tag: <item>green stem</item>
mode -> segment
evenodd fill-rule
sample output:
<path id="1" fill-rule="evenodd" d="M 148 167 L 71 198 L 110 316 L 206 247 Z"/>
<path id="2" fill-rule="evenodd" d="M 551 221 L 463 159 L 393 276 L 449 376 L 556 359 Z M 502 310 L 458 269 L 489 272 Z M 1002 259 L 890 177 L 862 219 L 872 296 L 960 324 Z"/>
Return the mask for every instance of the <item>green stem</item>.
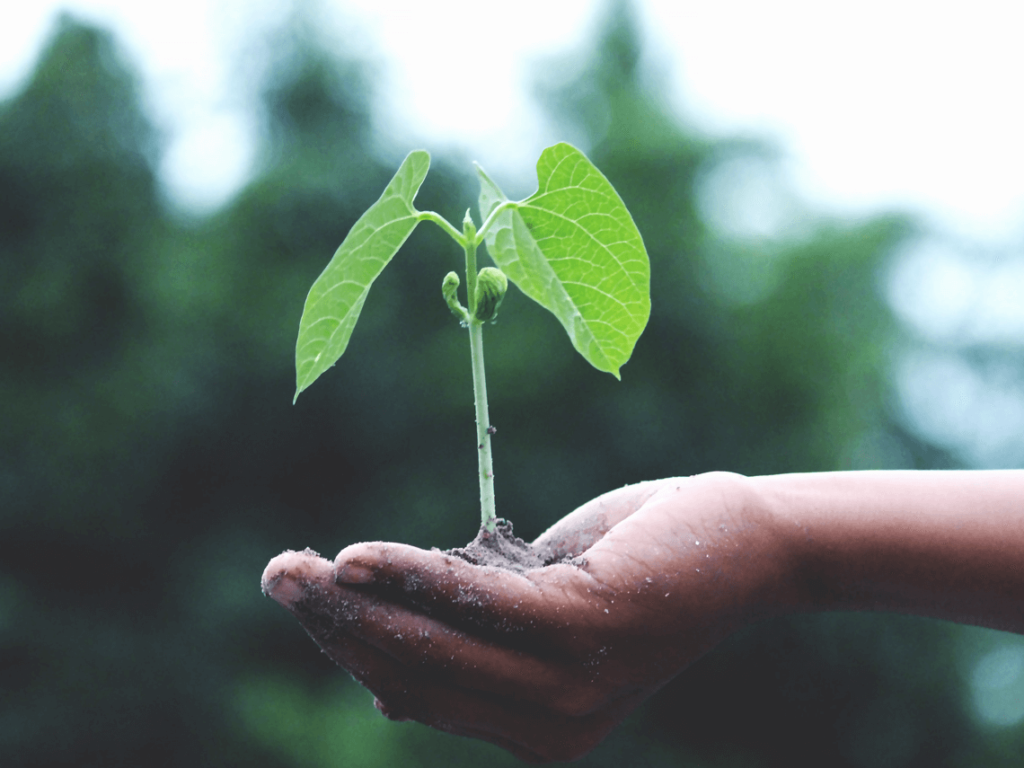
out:
<path id="1" fill-rule="evenodd" d="M 506 200 L 494 208 L 494 209 L 484 222 L 480 228 L 477 236 L 479 241 L 483 239 L 489 229 L 498 216 L 505 211 L 516 206 L 515 202 Z"/>
<path id="2" fill-rule="evenodd" d="M 464 228 L 464 245 L 466 258 L 467 298 L 470 319 L 468 325 L 471 355 L 477 433 L 478 459 L 482 527 L 490 533 L 494 533 L 496 516 L 490 428 L 483 349 L 482 323 L 475 318 L 477 273 L 476 262 L 477 239 L 475 229 L 467 212 Z"/>
<path id="3" fill-rule="evenodd" d="M 473 319 L 469 326 L 469 331 L 473 374 L 474 394 L 476 414 L 479 476 L 482 526 L 489 532 L 494 533 L 496 516 L 495 505 L 494 478 L 492 458 L 491 441 L 483 352 L 482 323 Z"/>
<path id="4" fill-rule="evenodd" d="M 457 230 L 453 225 L 437 213 L 430 211 L 418 212 L 417 219 L 420 221 L 431 221 L 439 226 L 455 240 L 459 244 L 465 246 L 467 241 L 464 235 Z"/>

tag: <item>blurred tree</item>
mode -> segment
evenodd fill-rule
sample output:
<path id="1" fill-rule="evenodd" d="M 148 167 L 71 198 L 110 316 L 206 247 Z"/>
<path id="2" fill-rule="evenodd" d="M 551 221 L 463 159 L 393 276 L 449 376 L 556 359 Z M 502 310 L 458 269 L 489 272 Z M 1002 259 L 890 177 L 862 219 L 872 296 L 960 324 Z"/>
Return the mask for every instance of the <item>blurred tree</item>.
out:
<path id="1" fill-rule="evenodd" d="M 135 80 L 109 36 L 63 17 L 24 90 L 0 109 L 0 350 L 5 362 L 0 372 L 2 437 L 0 444 L 0 563 L 0 644 L 3 702 L 0 706 L 0 751 L 8 765 L 89 765 L 194 763 L 252 752 L 237 732 L 222 733 L 224 720 L 208 690 L 227 674 L 175 614 L 182 603 L 167 578 L 173 567 L 168 554 L 181 545 L 173 521 L 146 514 L 148 499 L 159 495 L 159 475 L 175 435 L 174 359 L 163 354 L 164 318 L 154 315 L 144 288 L 152 276 L 153 256 L 174 233 L 161 208 L 152 166 L 157 146 L 140 107 Z"/>
<path id="2" fill-rule="evenodd" d="M 264 93 L 266 148 L 258 177 L 228 208 L 202 221 L 183 223 L 166 212 L 152 171 L 158 145 L 140 107 L 134 76 L 108 35 L 64 18 L 24 90 L 0 107 L 0 683 L 0 748 L 5 765 L 410 765 L 515 764 L 500 749 L 378 719 L 366 693 L 328 663 L 282 610 L 262 600 L 255 583 L 267 559 L 284 547 L 314 546 L 331 553 L 353 540 L 385 538 L 448 548 L 471 538 L 477 521 L 471 386 L 465 338 L 440 298 L 440 279 L 462 256 L 440 232 L 422 226 L 373 288 L 345 359 L 292 407 L 294 338 L 305 292 L 360 213 L 378 196 L 405 150 L 381 159 L 360 64 L 333 57 L 301 18 L 282 31 Z M 577 79 L 548 89 L 545 99 L 564 134 L 583 146 L 633 210 L 652 257 L 654 315 L 619 383 L 576 357 L 556 320 L 512 290 L 490 335 L 488 364 L 496 438 L 499 511 L 530 538 L 576 505 L 620 483 L 718 468 L 751 473 L 870 466 L 933 466 L 945 457 L 906 436 L 889 411 L 888 351 L 899 332 L 877 290 L 877 273 L 913 225 L 895 216 L 860 222 L 820 221 L 802 235 L 755 242 L 726 237 L 707 221 L 698 202 L 701 184 L 722 161 L 765 153 L 756 143 L 702 138 L 679 121 L 646 82 L 630 13 L 619 5 Z M 688 671 L 583 763 L 587 765 L 678 764 L 682 754 L 714 764 L 781 765 L 804 753 L 830 765 L 908 765 L 977 764 L 1012 765 L 1018 730 L 996 744 L 965 716 L 955 659 L 968 629 L 889 617 L 825 616 L 755 626 Z M 438 158 L 417 203 L 456 220 L 477 198 L 474 178 Z"/>

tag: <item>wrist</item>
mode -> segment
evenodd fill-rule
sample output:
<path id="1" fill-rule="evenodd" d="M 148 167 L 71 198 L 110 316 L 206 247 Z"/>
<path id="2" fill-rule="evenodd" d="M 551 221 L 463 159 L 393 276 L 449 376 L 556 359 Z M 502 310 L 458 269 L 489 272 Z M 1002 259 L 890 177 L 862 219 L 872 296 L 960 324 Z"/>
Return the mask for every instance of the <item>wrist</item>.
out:
<path id="1" fill-rule="evenodd" d="M 757 579 L 751 584 L 747 600 L 750 622 L 807 611 L 815 579 L 809 567 L 812 558 L 798 528 L 792 525 L 770 490 L 764 487 L 761 477 L 749 477 L 734 475 L 736 479 L 736 498 L 744 511 L 743 516 L 756 531 L 756 545 L 752 547 L 751 555 L 757 562 Z"/>
<path id="2" fill-rule="evenodd" d="M 690 478 L 691 485 L 686 496 L 688 509 L 679 510 L 681 523 L 692 517 L 704 517 L 704 532 L 702 536 L 711 546 L 707 557 L 713 558 L 713 592 L 723 591 L 720 608 L 732 614 L 728 622 L 734 630 L 762 620 L 803 610 L 806 602 L 804 551 L 800 539 L 756 478 L 725 472 L 712 472 Z M 709 509 L 719 509 L 718 515 L 708 515 Z"/>
<path id="3" fill-rule="evenodd" d="M 786 544 L 794 587 L 791 611 L 892 611 L 1018 631 L 1023 631 L 1024 577 L 1019 563 L 1024 544 L 1024 471 L 871 471 L 765 476 L 751 480 Z"/>
<path id="4" fill-rule="evenodd" d="M 877 590 L 884 585 L 870 575 L 888 549 L 881 540 L 887 528 L 904 524 L 896 520 L 880 520 L 877 511 L 886 491 L 873 487 L 871 473 L 799 473 L 749 478 L 760 502 L 770 519 L 783 552 L 788 588 L 782 612 L 800 613 L 881 608 L 882 595 Z"/>

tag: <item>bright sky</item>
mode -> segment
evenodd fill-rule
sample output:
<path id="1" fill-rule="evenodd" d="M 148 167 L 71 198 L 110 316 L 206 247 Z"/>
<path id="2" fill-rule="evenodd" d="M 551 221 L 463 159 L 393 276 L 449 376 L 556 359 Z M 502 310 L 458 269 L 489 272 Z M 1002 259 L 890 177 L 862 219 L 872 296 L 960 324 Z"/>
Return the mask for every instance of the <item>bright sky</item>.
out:
<path id="1" fill-rule="evenodd" d="M 703 130 L 763 134 L 781 144 L 796 191 L 822 208 L 858 212 L 899 205 L 923 211 L 940 227 L 993 242 L 1024 234 L 1024 102 L 1022 94 L 1024 5 L 1006 0 L 977 0 L 969 6 L 923 0 L 863 0 L 857 4 L 783 0 L 767 3 L 750 0 L 638 0 L 652 64 L 668 73 L 672 99 Z M 351 0 L 331 6 L 341 42 L 377 59 L 382 110 L 393 118 L 396 154 L 415 143 L 429 148 L 460 147 L 488 168 L 531 167 L 541 147 L 553 140 L 529 103 L 528 78 L 537 63 L 579 46 L 596 29 L 604 0 L 517 0 L 515 14 L 504 4 L 452 0 L 429 3 L 394 0 Z M 247 178 L 255 128 L 242 97 L 234 94 L 232 77 L 254 53 L 247 32 L 272 25 L 286 14 L 290 3 L 273 0 L 178 0 L 173 4 L 107 0 L 38 0 L 10 5 L 0 26 L 0 93 L 10 93 L 27 72 L 60 7 L 114 27 L 146 76 L 151 109 L 170 137 L 163 175 L 173 197 L 186 207 L 208 208 L 224 200 Z M 445 102 L 479 94 L 477 110 L 446 109 Z"/>

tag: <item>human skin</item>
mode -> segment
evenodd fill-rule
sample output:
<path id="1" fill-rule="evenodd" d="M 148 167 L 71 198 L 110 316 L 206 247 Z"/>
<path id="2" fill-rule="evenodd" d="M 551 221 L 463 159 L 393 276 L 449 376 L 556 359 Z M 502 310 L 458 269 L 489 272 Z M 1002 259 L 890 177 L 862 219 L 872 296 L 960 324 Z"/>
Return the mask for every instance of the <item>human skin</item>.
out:
<path id="1" fill-rule="evenodd" d="M 654 481 L 616 490 L 589 502 L 556 524 L 536 541 L 583 560 L 552 565 L 520 574 L 471 564 L 445 554 L 392 543 L 361 543 L 343 549 L 333 563 L 310 552 L 287 552 L 271 560 L 263 576 L 263 590 L 291 611 L 328 655 L 376 695 L 378 709 L 392 719 L 414 719 L 445 731 L 487 740 L 528 761 L 570 760 L 583 756 L 641 702 L 728 635 L 761 619 L 793 613 L 835 610 L 897 611 L 1024 633 L 1024 471 L 977 472 L 869 472 L 798 474 L 748 478 L 724 472 Z"/>

